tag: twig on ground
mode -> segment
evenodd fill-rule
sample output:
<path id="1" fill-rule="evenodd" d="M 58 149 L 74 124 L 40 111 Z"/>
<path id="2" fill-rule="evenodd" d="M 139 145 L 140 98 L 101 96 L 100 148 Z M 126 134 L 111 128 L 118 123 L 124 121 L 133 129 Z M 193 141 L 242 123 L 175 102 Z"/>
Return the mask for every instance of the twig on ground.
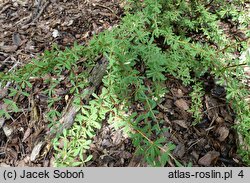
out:
<path id="1" fill-rule="evenodd" d="M 1 14 L 9 8 L 11 7 L 11 4 L 7 4 L 9 3 L 8 1 L 6 4 L 2 5 L 3 7 L 0 12 L 0 14 Z"/>
<path id="2" fill-rule="evenodd" d="M 115 14 L 113 10 L 110 8 L 104 5 L 98 3 L 94 3 L 92 4 L 94 7 L 97 6 L 104 8 L 108 10 L 112 13 Z"/>

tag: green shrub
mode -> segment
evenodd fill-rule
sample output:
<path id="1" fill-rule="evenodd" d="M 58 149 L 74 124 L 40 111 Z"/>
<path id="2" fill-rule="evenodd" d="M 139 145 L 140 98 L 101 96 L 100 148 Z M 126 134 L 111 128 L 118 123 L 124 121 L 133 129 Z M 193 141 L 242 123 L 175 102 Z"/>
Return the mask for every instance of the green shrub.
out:
<path id="1" fill-rule="evenodd" d="M 218 83 L 226 87 L 227 91 L 227 98 L 236 112 L 239 123 L 236 128 L 244 137 L 248 145 L 250 145 L 250 130 L 249 106 L 244 99 L 250 93 L 241 81 L 245 76 L 238 58 L 233 58 L 233 52 L 237 50 L 241 51 L 246 49 L 246 39 L 242 42 L 237 39 L 231 41 L 219 26 L 219 22 L 229 18 L 242 30 L 248 26 L 249 19 L 242 10 L 244 1 L 234 1 L 230 3 L 223 1 L 199 1 L 193 0 L 189 1 L 169 0 L 136 0 L 127 2 L 126 15 L 121 21 L 119 25 L 111 30 L 103 32 L 96 36 L 84 47 L 76 45 L 71 49 L 61 51 L 56 49 L 45 53 L 39 61 L 33 61 L 12 75 L 2 76 L 3 81 L 14 80 L 17 87 L 13 94 L 29 95 L 23 92 L 30 86 L 29 79 L 32 76 L 45 75 L 49 73 L 59 77 L 65 70 L 69 70 L 68 76 L 72 84 L 71 95 L 77 95 L 88 84 L 84 79 L 88 73 L 75 74 L 80 57 L 84 56 L 87 60 L 83 63 L 84 67 L 90 68 L 94 65 L 93 61 L 96 56 L 102 54 L 108 59 L 109 63 L 107 74 L 103 79 L 103 89 L 99 97 L 95 95 L 88 105 L 81 106 L 81 96 L 78 97 L 76 103 L 81 109 L 77 116 L 73 127 L 54 141 L 54 147 L 58 155 L 56 160 L 57 166 L 82 166 L 91 159 L 91 155 L 86 156 L 92 138 L 95 134 L 96 129 L 100 129 L 102 122 L 107 114 L 109 115 L 108 121 L 118 128 L 122 127 L 130 136 L 138 154 L 142 154 L 145 158 L 146 162 L 152 166 L 165 166 L 169 159 L 173 159 L 177 166 L 182 166 L 170 153 L 175 147 L 165 139 L 163 134 L 167 129 L 162 128 L 162 122 L 155 118 L 158 112 L 156 108 L 158 102 L 168 90 L 164 84 L 167 79 L 166 74 L 170 74 L 183 82 L 184 85 L 193 85 L 193 91 L 191 95 L 193 104 L 191 109 L 194 119 L 194 123 L 198 123 L 202 118 L 200 111 L 201 105 L 201 98 L 204 94 L 200 79 L 205 73 L 209 73 L 217 79 Z M 52 99 L 49 105 L 53 106 L 57 100 L 53 97 L 53 89 L 61 82 L 49 80 L 48 83 L 50 87 L 43 92 Z M 144 109 L 144 113 L 130 113 L 130 106 L 135 103 L 140 103 Z M 52 126 L 60 116 L 60 112 L 53 110 L 47 114 Z M 246 162 L 250 164 L 249 153 L 243 148 L 240 152 Z M 65 144 L 63 149 L 57 148 L 63 138 Z M 35 69 L 31 73 L 27 72 L 31 66 Z M 7 112 L 1 112 L 8 118 Z M 244 64 L 249 65 L 249 58 Z M 151 85 L 145 84 L 146 79 Z M 119 108 L 116 106 L 124 106 Z"/>

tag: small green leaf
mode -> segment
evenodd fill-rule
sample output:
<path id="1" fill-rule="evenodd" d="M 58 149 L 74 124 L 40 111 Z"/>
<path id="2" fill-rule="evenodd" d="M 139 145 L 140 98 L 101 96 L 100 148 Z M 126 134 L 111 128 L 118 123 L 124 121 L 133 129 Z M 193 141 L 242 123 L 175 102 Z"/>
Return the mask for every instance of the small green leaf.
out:
<path id="1" fill-rule="evenodd" d="M 84 160 L 84 164 L 85 163 L 91 160 L 93 157 L 94 156 L 90 155 Z"/>
<path id="2" fill-rule="evenodd" d="M 78 166 L 82 164 L 82 162 L 73 162 L 72 165 L 72 167 L 74 167 Z"/>

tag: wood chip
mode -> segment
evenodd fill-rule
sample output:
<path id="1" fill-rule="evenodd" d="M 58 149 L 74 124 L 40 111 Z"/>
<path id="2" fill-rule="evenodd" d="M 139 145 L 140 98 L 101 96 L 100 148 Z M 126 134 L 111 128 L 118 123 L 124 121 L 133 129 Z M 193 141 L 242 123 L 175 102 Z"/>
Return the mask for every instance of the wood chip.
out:
<path id="1" fill-rule="evenodd" d="M 217 161 L 220 154 L 219 152 L 215 151 L 209 151 L 208 153 L 199 159 L 198 164 L 205 166 L 210 166 L 216 163 L 216 161 Z"/>
<path id="2" fill-rule="evenodd" d="M 185 145 L 181 143 L 179 144 L 178 144 L 173 152 L 173 153 L 176 157 L 181 158 L 184 156 L 185 152 Z"/>
<path id="3" fill-rule="evenodd" d="M 11 46 L 0 46 L 0 50 L 4 50 L 3 51 L 8 53 L 15 52 L 17 50 L 18 46 L 14 45 L 9 45 Z"/>
<path id="4" fill-rule="evenodd" d="M 23 136 L 22 142 L 24 142 L 30 135 L 32 131 L 31 128 L 28 127 Z"/>
<path id="5" fill-rule="evenodd" d="M 32 151 L 30 158 L 31 161 L 35 161 L 39 156 L 39 152 L 40 153 L 44 144 L 44 142 L 40 142 L 36 145 L 35 146 Z"/>
<path id="6" fill-rule="evenodd" d="M 7 137 L 11 136 L 14 130 L 10 125 L 5 125 L 1 128 L 3 128 L 4 133 Z"/>
<path id="7" fill-rule="evenodd" d="M 19 46 L 21 45 L 21 39 L 19 34 L 15 32 L 14 32 L 12 36 L 12 40 L 14 45 Z"/>
<path id="8" fill-rule="evenodd" d="M 181 89 L 178 89 L 175 88 L 171 89 L 171 94 L 172 92 L 173 96 L 180 98 L 184 96 L 184 95 Z"/>
<path id="9" fill-rule="evenodd" d="M 217 122 L 215 123 L 222 124 L 226 121 L 221 117 L 217 117 L 215 121 Z"/>
<path id="10" fill-rule="evenodd" d="M 219 113 L 219 107 L 218 109 L 219 104 L 218 104 L 217 100 L 212 97 L 208 95 L 205 95 L 205 103 L 207 110 L 208 118 L 212 121 L 213 121 L 218 117 Z"/>
<path id="11" fill-rule="evenodd" d="M 196 151 L 192 151 L 191 154 L 197 162 L 197 159 L 198 161 L 199 156 L 197 152 Z"/>
<path id="12" fill-rule="evenodd" d="M 187 129 L 188 127 L 185 120 L 174 120 L 171 122 L 175 123 L 184 128 Z"/>
<path id="13" fill-rule="evenodd" d="M 176 100 L 174 104 L 180 109 L 182 110 L 186 110 L 185 111 L 189 109 L 189 105 L 187 103 L 184 99 L 178 99 L 180 100 Z"/>
<path id="14" fill-rule="evenodd" d="M 220 134 L 219 135 L 219 136 L 218 140 L 222 142 L 223 141 L 228 137 L 229 133 L 229 129 L 227 127 L 223 126 L 219 127 L 216 131 L 216 133 Z"/>

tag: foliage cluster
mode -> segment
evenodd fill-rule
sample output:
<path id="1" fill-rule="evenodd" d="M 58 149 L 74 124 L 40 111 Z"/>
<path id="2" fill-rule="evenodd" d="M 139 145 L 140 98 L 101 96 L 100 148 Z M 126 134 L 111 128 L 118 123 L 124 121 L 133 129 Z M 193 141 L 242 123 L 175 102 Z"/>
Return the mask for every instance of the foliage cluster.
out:
<path id="1" fill-rule="evenodd" d="M 219 25 L 226 20 L 231 21 L 249 37 L 249 32 L 245 31 L 248 25 L 249 19 L 243 11 L 245 1 L 234 1 L 229 3 L 225 1 L 199 1 L 193 0 L 189 1 L 171 0 L 136 0 L 127 2 L 126 13 L 119 25 L 94 37 L 86 46 L 75 45 L 72 49 L 62 51 L 55 49 L 49 52 L 45 52 L 41 59 L 34 61 L 12 74 L 1 76 L 2 81 L 15 81 L 15 89 L 10 89 L 9 99 L 4 100 L 9 105 L 16 105 L 10 98 L 16 94 L 30 96 L 27 88 L 31 88 L 30 78 L 49 74 L 58 79 L 51 78 L 46 82 L 49 86 L 44 92 L 50 99 L 49 107 L 52 108 L 61 98 L 56 96 L 53 89 L 60 85 L 64 79 L 59 79 L 68 71 L 66 76 L 71 84 L 70 94 L 78 96 L 75 102 L 81 109 L 77 116 L 73 128 L 64 132 L 62 136 L 55 139 L 54 147 L 57 152 L 57 166 L 83 166 L 85 162 L 91 159 L 91 155 L 86 156 L 92 138 L 101 126 L 101 122 L 108 116 L 108 121 L 118 128 L 122 127 L 130 135 L 137 152 L 145 157 L 146 162 L 152 166 L 165 166 L 170 158 L 174 160 L 177 166 L 182 166 L 170 153 L 175 147 L 165 139 L 163 133 L 169 129 L 163 128 L 162 122 L 155 117 L 158 112 L 156 108 L 157 104 L 168 90 L 165 86 L 166 76 L 169 74 L 182 81 L 184 85 L 192 85 L 193 89 L 191 96 L 193 102 L 191 111 L 193 112 L 194 124 L 199 122 L 202 118 L 200 111 L 204 90 L 200 78 L 209 73 L 214 76 L 219 84 L 226 87 L 228 100 L 236 112 L 239 123 L 236 128 L 243 136 L 246 143 L 250 146 L 250 122 L 249 105 L 245 99 L 249 93 L 246 87 L 242 82 L 245 76 L 241 64 L 249 65 L 249 57 L 242 63 L 233 54 L 236 50 L 241 52 L 247 48 L 247 39 L 243 40 L 238 37 L 230 40 Z M 88 105 L 81 105 L 82 98 L 79 91 L 89 84 L 86 80 L 88 72 L 75 73 L 80 65 L 87 70 L 93 66 L 95 56 L 103 54 L 109 61 L 107 74 L 103 79 L 103 88 L 100 96 L 95 95 Z M 56 109 L 47 112 L 47 116 L 52 126 L 62 113 Z M 140 104 L 145 109 L 144 114 L 132 113 L 130 108 L 135 102 Z M 240 153 L 246 162 L 250 164 L 250 156 L 248 151 L 241 149 Z M 10 117 L 6 110 L 1 110 L 2 115 Z M 79 63 L 80 58 L 84 56 L 86 61 Z M 63 148 L 59 148 L 61 141 L 65 142 Z"/>

